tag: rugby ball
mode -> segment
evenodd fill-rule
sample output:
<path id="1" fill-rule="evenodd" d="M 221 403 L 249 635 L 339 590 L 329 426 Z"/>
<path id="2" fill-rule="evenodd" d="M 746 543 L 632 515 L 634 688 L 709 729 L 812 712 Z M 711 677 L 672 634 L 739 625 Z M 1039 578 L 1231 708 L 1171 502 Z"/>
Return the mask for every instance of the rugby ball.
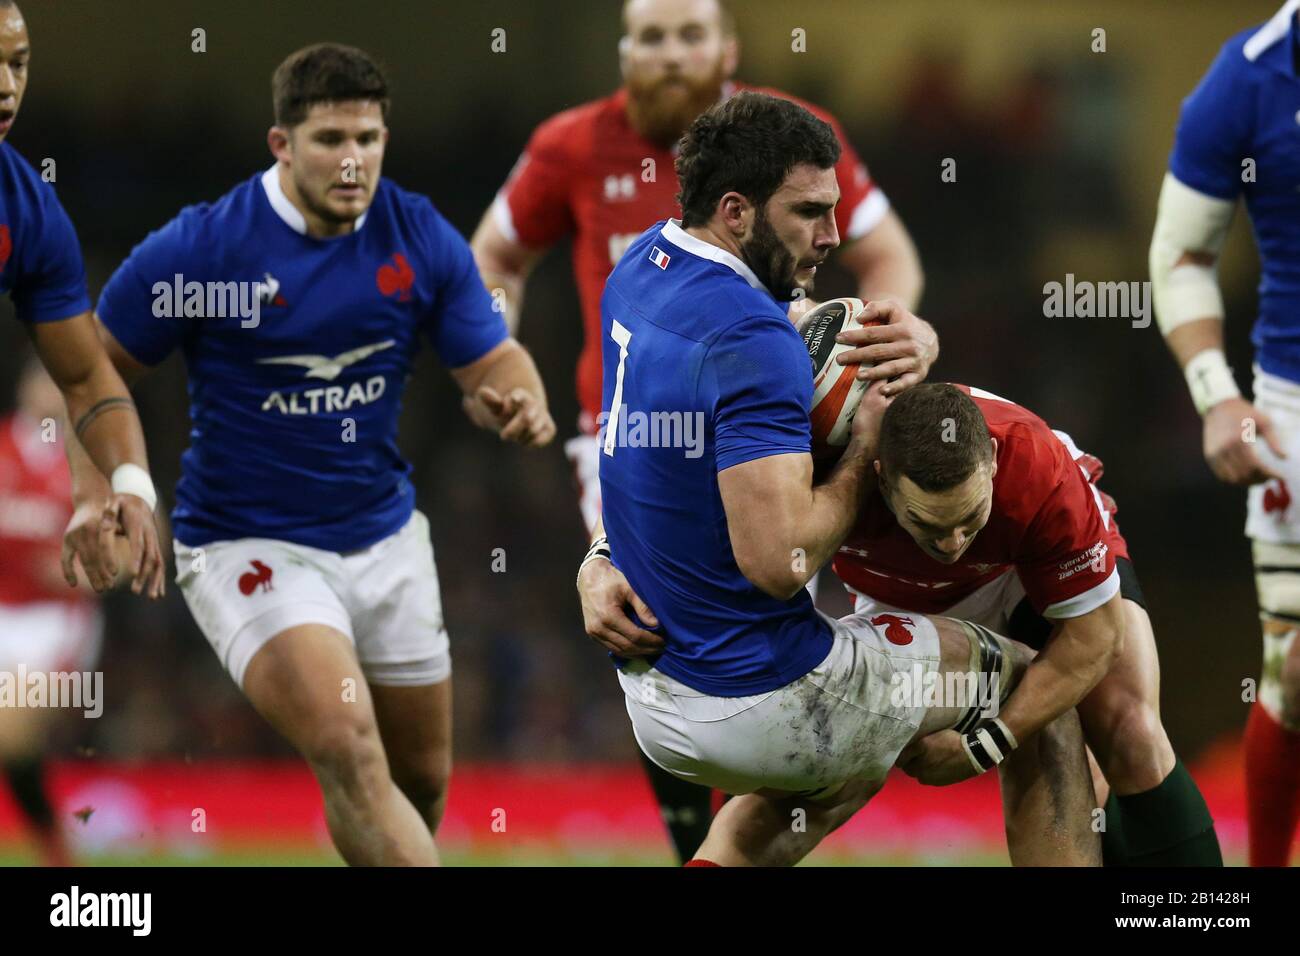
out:
<path id="1" fill-rule="evenodd" d="M 858 298 L 845 297 L 826 301 L 809 314 L 798 326 L 811 358 L 814 386 L 811 413 L 812 436 L 815 450 L 830 447 L 842 447 L 848 444 L 853 417 L 869 383 L 858 379 L 859 364 L 841 365 L 836 362 L 837 356 L 858 346 L 837 343 L 836 336 L 841 330 L 858 325 L 881 325 L 883 320 L 873 318 L 864 322 L 859 318 L 866 304 Z"/>

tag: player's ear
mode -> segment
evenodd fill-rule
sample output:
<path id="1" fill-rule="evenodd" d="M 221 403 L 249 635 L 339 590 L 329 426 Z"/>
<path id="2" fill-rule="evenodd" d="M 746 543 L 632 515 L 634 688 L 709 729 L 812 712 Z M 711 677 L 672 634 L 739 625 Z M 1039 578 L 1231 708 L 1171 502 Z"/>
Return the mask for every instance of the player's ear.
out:
<path id="1" fill-rule="evenodd" d="M 630 51 L 632 44 L 632 40 L 630 36 L 624 34 L 619 41 L 618 46 L 620 73 L 624 81 L 628 80 Z"/>
<path id="2" fill-rule="evenodd" d="M 722 42 L 722 55 L 723 77 L 728 80 L 733 77 L 738 67 L 740 48 L 739 40 L 733 35 L 724 35 Z"/>
<path id="3" fill-rule="evenodd" d="M 748 232 L 750 220 L 753 218 L 752 205 L 746 197 L 734 190 L 726 193 L 721 197 L 714 213 L 721 217 L 722 221 L 738 240 Z"/>
<path id="4" fill-rule="evenodd" d="M 288 162 L 291 158 L 291 151 L 289 134 L 283 127 L 273 126 L 269 130 L 267 136 L 268 147 L 277 160 Z"/>
<path id="5" fill-rule="evenodd" d="M 991 471 L 991 478 L 995 477 L 997 472 L 997 460 L 998 444 L 996 438 L 991 437 L 992 450 Z"/>

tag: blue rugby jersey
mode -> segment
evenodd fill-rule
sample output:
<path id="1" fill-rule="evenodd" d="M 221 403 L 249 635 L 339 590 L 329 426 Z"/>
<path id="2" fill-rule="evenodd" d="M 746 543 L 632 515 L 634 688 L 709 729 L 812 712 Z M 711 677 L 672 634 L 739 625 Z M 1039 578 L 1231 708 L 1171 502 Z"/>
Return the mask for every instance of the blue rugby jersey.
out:
<path id="1" fill-rule="evenodd" d="M 97 304 L 98 317 L 128 352 L 144 364 L 155 365 L 179 347 L 187 365 L 192 431 L 177 490 L 173 521 L 177 539 L 189 546 L 245 537 L 267 537 L 338 552 L 364 548 L 402 528 L 412 512 L 415 496 L 396 443 L 402 390 L 423 335 L 447 367 L 467 366 L 507 338 L 504 320 L 493 308 L 467 244 L 426 199 L 381 179 L 370 207 L 351 234 L 330 238 L 309 237 L 302 214 L 283 195 L 275 167 L 244 182 L 217 201 L 188 207 L 138 245 L 110 279 Z"/>
<path id="2" fill-rule="evenodd" d="M 667 649 L 653 661 L 658 670 L 703 693 L 731 698 L 777 689 L 813 669 L 831 651 L 832 633 L 803 588 L 790 600 L 774 599 L 747 580 L 736 564 L 718 483 L 718 471 L 771 455 L 809 453 L 811 446 L 809 415 L 813 391 L 811 362 L 805 345 L 782 308 L 740 259 L 685 232 L 675 221 L 656 224 L 631 245 L 609 277 L 602 300 L 603 356 L 603 424 L 599 439 L 603 518 L 614 562 L 658 617 Z"/>
<path id="3" fill-rule="evenodd" d="M 1226 42 L 1205 77 L 1184 102 L 1168 168 L 1181 183 L 1207 195 L 1231 201 L 1243 196 L 1251 219 L 1262 262 L 1258 317 L 1252 332 L 1258 364 L 1265 371 L 1300 383 L 1300 68 L 1300 40 L 1296 19 L 1300 0 L 1289 0 L 1268 23 L 1242 31 Z"/>
<path id="4" fill-rule="evenodd" d="M 87 293 L 83 261 L 75 229 L 51 186 L 7 143 L 0 143 L 0 291 L 11 295 L 19 321 L 40 323 L 63 320 L 89 311 L 91 304 Z"/>

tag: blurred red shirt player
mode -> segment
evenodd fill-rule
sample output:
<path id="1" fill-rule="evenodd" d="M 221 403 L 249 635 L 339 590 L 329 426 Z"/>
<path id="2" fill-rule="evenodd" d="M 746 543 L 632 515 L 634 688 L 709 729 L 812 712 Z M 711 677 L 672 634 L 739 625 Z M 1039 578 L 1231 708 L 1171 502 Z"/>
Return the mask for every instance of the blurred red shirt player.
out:
<path id="1" fill-rule="evenodd" d="M 61 569 L 62 536 L 71 514 L 71 480 L 62 442 L 57 440 L 66 424 L 63 396 L 35 357 L 27 362 L 20 377 L 15 413 L 0 420 L 0 670 L 18 693 L 26 691 L 22 674 L 87 671 L 95 666 L 103 631 L 97 601 L 87 586 L 69 589 Z M 45 862 L 62 866 L 68 860 L 62 834 L 43 784 L 42 755 L 52 720 L 63 711 L 52 707 L 0 707 L 0 763 L 18 805 L 36 830 Z"/>

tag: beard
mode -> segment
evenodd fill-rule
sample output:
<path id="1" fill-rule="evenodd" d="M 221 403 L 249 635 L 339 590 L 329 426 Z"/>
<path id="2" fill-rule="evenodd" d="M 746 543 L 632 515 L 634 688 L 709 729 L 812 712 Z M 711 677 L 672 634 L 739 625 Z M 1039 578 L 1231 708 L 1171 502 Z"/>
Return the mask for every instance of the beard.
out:
<path id="1" fill-rule="evenodd" d="M 686 131 L 695 118 L 719 101 L 726 77 L 723 64 L 720 59 L 710 76 L 698 81 L 677 75 L 652 81 L 630 78 L 625 83 L 628 94 L 627 114 L 632 127 L 645 139 L 664 148 L 671 147 Z"/>
<path id="2" fill-rule="evenodd" d="M 797 261 L 777 235 L 766 216 L 762 207 L 757 207 L 752 235 L 740 247 L 741 257 L 762 283 L 779 302 L 793 300 L 797 287 L 806 292 L 812 292 L 812 283 L 800 288 L 795 281 Z"/>
<path id="3" fill-rule="evenodd" d="M 326 191 L 318 196 L 309 189 L 308 184 L 295 178 L 295 185 L 300 199 L 310 212 L 324 222 L 333 225 L 343 225 L 354 222 L 365 213 L 366 209 L 359 213 L 341 212 L 330 205 L 329 198 L 329 186 L 325 187 Z"/>

